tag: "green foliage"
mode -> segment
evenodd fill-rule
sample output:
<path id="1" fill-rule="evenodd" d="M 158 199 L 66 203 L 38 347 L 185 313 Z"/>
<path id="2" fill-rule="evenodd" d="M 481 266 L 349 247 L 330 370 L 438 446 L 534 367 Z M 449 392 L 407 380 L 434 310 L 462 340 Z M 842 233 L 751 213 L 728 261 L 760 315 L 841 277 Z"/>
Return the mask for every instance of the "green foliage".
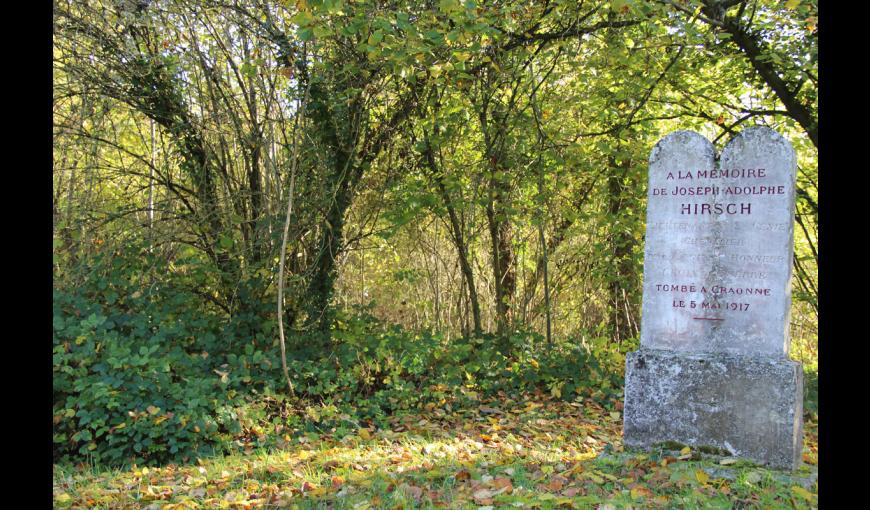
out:
<path id="1" fill-rule="evenodd" d="M 227 430 L 228 422 L 218 412 L 238 399 L 239 390 L 252 384 L 252 374 L 262 381 L 264 372 L 275 363 L 274 354 L 268 356 L 249 343 L 242 347 L 235 342 L 236 335 L 249 333 L 241 320 L 226 322 L 218 314 L 205 312 L 200 298 L 187 290 L 145 281 L 154 269 L 146 266 L 157 261 L 149 257 L 124 257 L 96 256 L 90 261 L 84 283 L 75 289 L 55 290 L 53 327 L 54 377 L 54 450 L 56 460 L 87 458 L 102 464 L 115 465 L 131 461 L 162 462 L 172 459 L 188 459 L 211 451 L 220 431 Z"/>
<path id="2" fill-rule="evenodd" d="M 543 390 L 570 400 L 592 385 L 607 389 L 617 387 L 618 383 L 590 352 L 577 345 L 565 344 L 549 350 L 539 334 L 516 332 L 509 340 L 514 346 L 514 357 L 507 358 L 496 349 L 497 339 L 495 335 L 447 340 L 441 335 L 426 331 L 415 333 L 406 331 L 398 326 L 385 326 L 363 310 L 353 314 L 341 313 L 337 319 L 332 333 L 333 349 L 327 361 L 313 352 L 297 351 L 288 364 L 297 388 L 309 401 L 322 402 L 329 415 L 339 421 L 341 416 L 349 414 L 360 420 L 377 422 L 396 413 L 406 412 L 433 404 L 461 406 L 471 404 L 481 398 L 507 392 Z M 324 416 L 317 415 L 320 428 L 341 423 L 320 423 Z"/>
<path id="3" fill-rule="evenodd" d="M 386 326 L 363 310 L 338 314 L 330 339 L 331 355 L 326 359 L 314 348 L 316 332 L 291 338 L 289 370 L 302 400 L 290 400 L 274 391 L 283 387 L 273 346 L 267 350 L 239 339 L 261 336 L 253 317 L 239 315 L 228 321 L 217 314 L 202 314 L 202 298 L 185 290 L 159 284 L 145 285 L 152 258 L 95 257 L 82 286 L 54 293 L 54 447 L 56 461 L 67 462 L 88 459 L 100 465 L 157 464 L 207 455 L 237 439 L 263 436 L 263 430 L 297 427 L 314 432 L 337 427 L 339 434 L 356 430 L 348 424 L 384 421 L 387 417 L 432 405 L 468 406 L 497 393 L 541 390 L 569 400 L 591 385 L 609 389 L 618 386 L 594 357 L 580 347 L 567 344 L 548 350 L 539 334 L 517 332 L 509 338 L 516 356 L 508 359 L 496 350 L 497 339 L 494 335 L 449 340 L 429 332 L 411 333 L 397 326 Z"/>

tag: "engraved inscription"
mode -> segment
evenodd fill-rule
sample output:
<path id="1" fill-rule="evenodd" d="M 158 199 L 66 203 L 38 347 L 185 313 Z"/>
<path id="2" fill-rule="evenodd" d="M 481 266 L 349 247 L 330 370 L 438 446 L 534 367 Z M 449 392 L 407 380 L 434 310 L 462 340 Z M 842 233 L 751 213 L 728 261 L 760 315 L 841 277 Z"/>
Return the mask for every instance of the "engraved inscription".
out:
<path id="1" fill-rule="evenodd" d="M 650 162 L 641 337 L 642 345 L 680 350 L 781 353 L 785 350 L 791 270 L 794 194 L 794 154 L 787 142 L 767 128 L 750 128 L 729 143 L 717 163 L 713 145 L 699 134 L 682 131 L 665 137 L 654 149 Z"/>

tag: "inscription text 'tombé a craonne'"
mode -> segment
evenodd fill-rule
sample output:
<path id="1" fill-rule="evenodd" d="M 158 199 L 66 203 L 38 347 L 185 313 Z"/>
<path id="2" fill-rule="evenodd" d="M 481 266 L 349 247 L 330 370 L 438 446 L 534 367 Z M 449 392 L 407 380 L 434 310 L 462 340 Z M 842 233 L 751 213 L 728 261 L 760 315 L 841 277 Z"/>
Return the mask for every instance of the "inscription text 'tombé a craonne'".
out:
<path id="1" fill-rule="evenodd" d="M 723 179 L 762 179 L 767 177 L 765 168 L 756 169 L 735 169 L 680 171 L 668 173 L 665 180 L 673 180 L 682 181 L 680 185 L 676 185 L 672 187 L 656 187 L 651 190 L 652 196 L 741 196 L 754 197 L 786 194 L 786 185 L 745 185 L 729 184 Z M 734 215 L 752 215 L 752 202 L 743 203 L 680 203 L 680 215 L 719 215 L 723 214 Z M 704 184 L 689 186 L 686 181 L 695 181 L 706 180 Z"/>

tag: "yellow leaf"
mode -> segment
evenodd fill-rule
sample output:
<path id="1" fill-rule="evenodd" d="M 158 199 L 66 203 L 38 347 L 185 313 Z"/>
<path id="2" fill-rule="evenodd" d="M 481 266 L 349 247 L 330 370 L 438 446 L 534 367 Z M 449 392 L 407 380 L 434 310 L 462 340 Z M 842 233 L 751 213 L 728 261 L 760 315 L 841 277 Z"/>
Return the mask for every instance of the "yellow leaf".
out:
<path id="1" fill-rule="evenodd" d="M 801 2 L 801 0 L 787 0 L 785 3 L 785 8 L 792 10 L 793 10 L 798 7 Z"/>
<path id="2" fill-rule="evenodd" d="M 56 502 L 63 503 L 70 501 L 72 499 L 70 495 L 65 493 L 61 493 L 54 498 Z"/>
<path id="3" fill-rule="evenodd" d="M 371 439 L 371 435 L 368 429 L 366 428 L 360 428 L 358 432 L 359 435 L 363 440 L 367 440 Z"/>
<path id="4" fill-rule="evenodd" d="M 800 486 L 791 486 L 791 491 L 795 494 L 801 497 L 809 502 L 812 502 L 813 494 L 808 491 L 804 488 Z"/>
<path id="5" fill-rule="evenodd" d="M 691 458 L 692 454 L 691 448 L 687 446 L 683 448 L 680 452 L 681 455 L 677 457 L 680 460 L 686 460 Z"/>
<path id="6" fill-rule="evenodd" d="M 586 477 L 593 481 L 594 483 L 598 484 L 602 484 L 604 483 L 604 479 L 590 472 L 591 473 L 586 473 Z"/>
<path id="7" fill-rule="evenodd" d="M 695 475 L 697 480 L 702 484 L 706 484 L 709 480 L 709 475 L 704 471 L 700 469 L 698 471 L 697 469 Z"/>

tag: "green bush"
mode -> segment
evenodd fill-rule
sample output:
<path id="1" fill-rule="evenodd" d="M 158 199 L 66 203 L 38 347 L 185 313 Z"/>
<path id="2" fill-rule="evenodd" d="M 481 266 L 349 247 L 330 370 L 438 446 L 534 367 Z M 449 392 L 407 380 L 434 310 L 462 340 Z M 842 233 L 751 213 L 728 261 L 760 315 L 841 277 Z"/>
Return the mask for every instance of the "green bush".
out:
<path id="1" fill-rule="evenodd" d="M 270 431 L 352 431 L 362 423 L 381 423 L 389 416 L 428 407 L 478 405 L 480 399 L 502 392 L 545 391 L 557 398 L 572 399 L 592 386 L 613 391 L 619 384 L 590 352 L 571 342 L 548 346 L 538 334 L 517 332 L 507 340 L 513 354 L 506 358 L 497 347 L 507 344 L 493 335 L 451 339 L 426 331 L 413 333 L 378 321 L 363 309 L 338 312 L 329 339 L 290 333 L 288 339 L 288 367 L 297 395 L 286 399 L 270 303 L 249 303 L 230 318 L 220 310 L 209 311 L 207 302 L 192 289 L 209 267 L 201 261 L 175 260 L 175 265 L 188 264 L 187 281 L 173 275 L 173 287 L 156 277 L 167 270 L 143 251 L 142 257 L 94 257 L 75 285 L 54 292 L 54 449 L 56 462 L 77 462 L 87 459 L 100 465 L 151 464 L 188 460 L 236 445 L 268 444 Z"/>
<path id="2" fill-rule="evenodd" d="M 497 338 L 493 335 L 448 340 L 430 332 L 411 333 L 396 326 L 386 326 L 360 309 L 351 314 L 339 312 L 332 335 L 332 351 L 327 355 L 292 355 L 287 363 L 297 391 L 308 400 L 324 403 L 323 409 L 334 409 L 333 415 L 340 421 L 342 415 L 350 414 L 361 420 L 378 421 L 397 412 L 410 411 L 428 404 L 464 405 L 501 392 L 533 391 L 542 388 L 559 398 L 572 399 L 592 384 L 605 390 L 618 388 L 619 381 L 608 373 L 591 354 L 578 345 L 564 344 L 548 348 L 539 334 L 518 332 L 510 338 L 515 354 L 509 359 L 496 350 Z M 316 418 L 321 422 L 324 416 L 317 414 Z"/>
<path id="3" fill-rule="evenodd" d="M 132 462 L 153 463 L 188 459 L 211 452 L 221 439 L 219 433 L 233 430 L 235 424 L 222 411 L 240 401 L 241 390 L 253 385 L 254 379 L 269 380 L 275 362 L 248 341 L 244 346 L 233 331 L 242 326 L 205 310 L 200 297 L 187 290 L 143 283 L 144 266 L 155 261 L 96 257 L 82 283 L 69 291 L 55 290 L 53 327 L 54 377 L 54 450 L 56 462 L 88 459 L 99 464 L 116 465 Z"/>

